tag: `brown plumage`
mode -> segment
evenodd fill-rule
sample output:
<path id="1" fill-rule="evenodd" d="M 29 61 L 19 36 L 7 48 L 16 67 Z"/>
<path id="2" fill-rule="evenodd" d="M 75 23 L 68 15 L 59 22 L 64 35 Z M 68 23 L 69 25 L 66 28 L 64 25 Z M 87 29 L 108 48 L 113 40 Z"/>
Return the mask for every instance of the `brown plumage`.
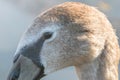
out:
<path id="1" fill-rule="evenodd" d="M 42 61 L 40 61 L 43 65 L 45 74 L 48 74 L 63 68 L 71 66 L 75 66 L 77 74 L 79 78 L 79 80 L 118 80 L 118 65 L 120 56 L 119 51 L 120 53 L 117 37 L 113 28 L 109 21 L 107 20 L 106 16 L 95 8 L 81 3 L 73 2 L 68 2 L 61 4 L 54 7 L 44 12 L 37 17 L 34 22 L 32 26 L 28 28 L 18 47 L 17 53 L 19 53 L 21 49 L 22 48 L 26 45 L 29 46 L 33 45 L 36 46 L 37 41 L 41 40 L 41 36 L 45 36 L 42 34 L 46 32 L 51 32 L 53 33 L 51 39 L 46 40 L 42 46 L 41 50 L 39 53 L 40 57 L 37 57 Z M 28 57 L 27 55 L 27 59 L 28 58 L 34 61 L 30 56 Z M 21 66 L 25 68 L 25 64 Z M 24 73 L 24 71 L 20 74 L 20 75 Z M 19 63 L 23 63 L 25 62 L 21 62 Z M 24 55 L 22 52 L 21 55 L 22 53 L 24 57 Z M 24 78 L 21 76 L 20 76 L 20 77 Z M 35 68 L 34 66 L 33 69 Z"/>

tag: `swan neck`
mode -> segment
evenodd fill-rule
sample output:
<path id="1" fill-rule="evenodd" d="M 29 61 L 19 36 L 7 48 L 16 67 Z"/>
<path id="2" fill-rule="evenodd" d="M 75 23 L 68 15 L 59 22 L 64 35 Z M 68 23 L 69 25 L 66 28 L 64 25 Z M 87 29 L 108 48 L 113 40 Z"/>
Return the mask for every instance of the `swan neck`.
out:
<path id="1" fill-rule="evenodd" d="M 110 67 L 109 68 L 102 65 L 100 61 L 99 60 L 95 60 L 97 61 L 94 61 L 90 63 L 82 65 L 77 65 L 75 66 L 76 72 L 78 76 L 79 80 L 118 80 L 118 75 L 115 75 L 113 71 L 109 69 Z M 115 71 L 117 71 L 116 69 Z"/>

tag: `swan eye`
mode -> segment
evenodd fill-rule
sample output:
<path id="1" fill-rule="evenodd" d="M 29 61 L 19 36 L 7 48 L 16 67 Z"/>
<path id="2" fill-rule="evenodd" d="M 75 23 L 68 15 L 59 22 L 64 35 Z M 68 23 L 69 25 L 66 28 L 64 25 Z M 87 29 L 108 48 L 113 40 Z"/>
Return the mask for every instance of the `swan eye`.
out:
<path id="1" fill-rule="evenodd" d="M 45 39 L 50 39 L 52 37 L 53 33 L 54 32 L 45 32 L 43 35 L 44 39 L 47 40 Z"/>

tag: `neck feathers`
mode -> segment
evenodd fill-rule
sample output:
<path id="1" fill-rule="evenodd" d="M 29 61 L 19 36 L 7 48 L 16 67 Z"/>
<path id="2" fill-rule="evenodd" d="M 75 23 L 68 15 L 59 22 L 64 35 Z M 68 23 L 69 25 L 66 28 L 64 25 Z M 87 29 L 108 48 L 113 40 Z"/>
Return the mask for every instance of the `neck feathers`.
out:
<path id="1" fill-rule="evenodd" d="M 100 63 L 100 67 L 99 65 L 100 69 L 100 70 L 102 74 L 101 75 L 103 76 L 101 80 L 118 80 L 118 68 L 119 60 L 120 56 L 119 58 L 119 51 L 120 53 L 118 42 L 116 36 L 112 36 L 108 37 L 108 39 L 106 41 L 105 46 L 103 52 L 100 57 L 100 61 L 99 59 Z"/>
<path id="2" fill-rule="evenodd" d="M 79 80 L 118 80 L 118 72 L 119 56 L 119 51 L 120 53 L 119 49 L 118 40 L 117 42 L 116 36 L 112 36 L 114 37 L 111 37 L 106 40 L 104 48 L 101 54 L 98 58 L 93 61 L 93 62 L 82 65 L 75 66 L 76 68 L 77 73 L 79 78 Z"/>

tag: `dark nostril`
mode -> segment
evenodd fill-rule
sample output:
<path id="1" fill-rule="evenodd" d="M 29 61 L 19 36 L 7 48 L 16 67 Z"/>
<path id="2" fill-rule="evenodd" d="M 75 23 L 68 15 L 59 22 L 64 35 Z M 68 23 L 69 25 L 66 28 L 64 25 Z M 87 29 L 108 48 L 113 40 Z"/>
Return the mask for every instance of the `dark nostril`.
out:
<path id="1" fill-rule="evenodd" d="M 10 80 L 18 80 L 19 74 L 19 72 L 14 72 L 16 73 L 13 73 Z"/>
<path id="2" fill-rule="evenodd" d="M 18 80 L 19 75 L 17 74 L 12 73 L 7 80 Z"/>
<path id="3" fill-rule="evenodd" d="M 18 80 L 20 73 L 20 67 L 19 67 L 15 69 L 9 74 L 9 75 L 7 80 Z"/>
<path id="4" fill-rule="evenodd" d="M 11 80 L 18 80 L 18 75 L 14 75 Z"/>
<path id="5" fill-rule="evenodd" d="M 43 34 L 44 38 L 44 39 L 48 39 L 52 37 L 53 33 L 54 32 L 46 32 Z"/>

